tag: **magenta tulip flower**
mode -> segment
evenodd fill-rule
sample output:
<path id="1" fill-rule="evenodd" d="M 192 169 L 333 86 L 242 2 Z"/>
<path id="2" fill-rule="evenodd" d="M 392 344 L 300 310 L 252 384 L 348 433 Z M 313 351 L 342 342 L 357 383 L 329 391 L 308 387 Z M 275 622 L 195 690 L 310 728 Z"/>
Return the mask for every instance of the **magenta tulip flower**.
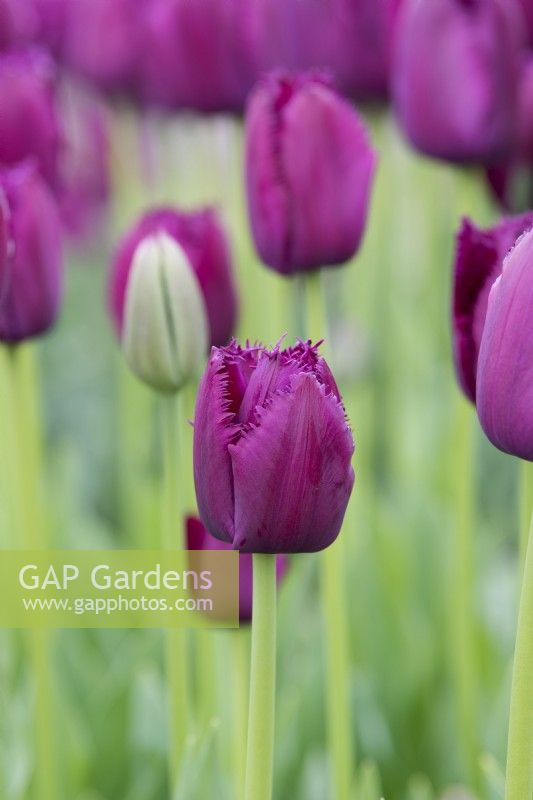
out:
<path id="1" fill-rule="evenodd" d="M 220 112 L 242 112 L 246 98 L 258 74 L 257 33 L 253 11 L 253 3 L 248 0 L 153 0 L 148 6 L 144 26 L 145 43 L 139 66 L 140 96 L 147 104 L 173 110 L 185 108 L 207 113 Z"/>
<path id="2" fill-rule="evenodd" d="M 66 135 L 60 158 L 58 187 L 57 194 L 63 223 L 68 234 L 77 243 L 88 244 L 95 240 L 103 226 L 111 195 L 110 137 L 109 120 L 104 105 L 90 97 L 84 97 L 77 91 L 69 95 L 62 106 L 62 115 Z"/>
<path id="3" fill-rule="evenodd" d="M 518 0 L 523 12 L 525 22 L 528 36 L 528 42 L 529 46 L 533 45 L 533 0 Z"/>
<path id="4" fill-rule="evenodd" d="M 465 394 L 474 403 L 476 399 L 476 379 L 478 356 L 485 320 L 489 295 L 492 285 L 501 273 L 504 258 L 519 236 L 533 226 L 533 212 L 521 216 L 504 219 L 494 227 L 485 230 L 477 228 L 470 220 L 464 219 L 457 238 L 454 273 L 453 312 L 453 344 L 456 369 L 459 382 Z"/>
<path id="5" fill-rule="evenodd" d="M 56 203 L 50 191 L 32 164 L 24 164 L 9 171 L 0 173 L 0 189 L 4 192 L 9 210 L 8 223 L 8 235 L 10 242 L 7 259 L 0 270 L 0 340 L 12 344 L 42 334 L 54 324 L 60 307 L 63 284 L 63 268 L 60 219 Z"/>
<path id="6" fill-rule="evenodd" d="M 63 54 L 66 62 L 73 70 L 105 92 L 118 93 L 128 93 L 135 90 L 137 81 L 137 67 L 145 44 L 144 15 L 147 0 L 78 0 L 70 3 L 66 12 Z"/>
<path id="7" fill-rule="evenodd" d="M 36 33 L 36 37 L 39 42 L 45 46 L 57 57 L 62 57 L 68 9 L 75 5 L 71 0 L 33 0 L 33 6 L 35 15 Z"/>
<path id="8" fill-rule="evenodd" d="M 34 158 L 43 176 L 53 186 L 57 178 L 57 160 L 61 141 L 60 126 L 56 106 L 55 79 L 55 69 L 52 61 L 43 51 L 33 50 L 21 52 L 11 52 L 0 56 L 0 167 L 12 166 L 28 158 Z"/>
<path id="9" fill-rule="evenodd" d="M 533 316 L 533 230 L 522 236 L 505 260 L 501 276 L 496 281 L 491 290 L 479 354 L 477 377 L 477 408 L 481 424 L 486 434 L 495 446 L 504 451 L 526 460 L 533 461 L 533 337 L 531 331 Z"/>
<path id="10" fill-rule="evenodd" d="M 195 415 L 194 440 L 194 475 L 200 515 L 210 534 L 243 552 L 282 553 L 318 551 L 328 547 L 339 533 L 354 481 L 354 474 L 351 464 L 354 446 L 339 392 L 332 374 L 316 346 L 302 342 L 283 351 L 278 346 L 271 351 L 258 347 L 241 348 L 234 341 L 228 348 L 214 348 L 199 390 Z"/>
<path id="11" fill-rule="evenodd" d="M 393 76 L 393 95 L 398 120 L 405 134 L 415 148 L 431 156 L 455 162 L 471 162 L 490 163 L 498 160 L 510 153 L 514 144 L 516 115 L 516 88 L 522 42 L 517 8 L 512 2 L 503 4 L 498 0 L 432 0 L 428 2 L 406 0 L 398 21 Z"/>
<path id="12" fill-rule="evenodd" d="M 246 115 L 246 176 L 249 214 L 256 247 L 265 264 L 284 274 L 315 270 L 325 266 L 344 263 L 352 257 L 359 247 L 365 227 L 376 159 L 366 131 L 355 110 L 319 78 L 308 76 L 273 75 L 261 82 L 251 96 Z"/>
<path id="13" fill-rule="evenodd" d="M 517 136 L 511 156 L 503 162 L 488 169 L 487 174 L 488 183 L 494 195 L 504 209 L 517 211 L 531 208 L 533 196 L 533 56 L 524 57 L 519 86 L 518 101 Z"/>
<path id="14" fill-rule="evenodd" d="M 371 101 L 384 99 L 388 96 L 394 35 L 398 13 L 403 0 L 388 0 L 384 3 L 373 0 L 337 0 L 337 16 L 336 20 L 332 62 L 337 85 L 343 92 L 357 101 Z"/>
<path id="15" fill-rule="evenodd" d="M 222 345 L 227 343 L 234 332 L 238 309 L 238 301 L 233 275 L 229 243 L 217 213 L 212 209 L 184 212 L 171 208 L 162 208 L 147 212 L 125 236 L 117 249 L 111 270 L 109 288 L 109 302 L 112 316 L 118 333 L 122 332 L 126 291 L 134 254 L 140 242 L 148 236 L 163 231 L 180 244 L 194 269 L 203 294 L 210 327 L 211 345 Z"/>
<path id="16" fill-rule="evenodd" d="M 253 582 L 253 571 L 252 554 L 242 552 L 239 556 L 239 611 L 240 623 L 249 623 L 252 619 Z M 215 538 L 208 533 L 200 519 L 196 517 L 187 517 L 187 548 L 191 550 L 233 550 L 232 545 Z M 283 556 L 278 556 L 276 568 L 278 584 L 285 575 L 288 568 L 288 559 Z"/>

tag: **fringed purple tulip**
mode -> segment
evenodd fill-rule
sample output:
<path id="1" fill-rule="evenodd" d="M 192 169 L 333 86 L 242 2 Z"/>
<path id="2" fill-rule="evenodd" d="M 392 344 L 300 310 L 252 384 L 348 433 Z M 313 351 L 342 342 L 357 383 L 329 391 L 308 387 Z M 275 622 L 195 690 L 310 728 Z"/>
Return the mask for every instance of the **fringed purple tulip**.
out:
<path id="1" fill-rule="evenodd" d="M 500 223 L 490 229 L 478 229 L 469 219 L 464 219 L 457 238 L 454 272 L 453 313 L 453 340 L 454 356 L 458 380 L 465 394 L 474 403 L 476 399 L 476 375 L 479 350 L 484 327 L 489 295 L 492 285 L 501 273 L 504 258 L 519 236 L 533 225 L 533 212 L 521 216 L 503 219 Z"/>
<path id="2" fill-rule="evenodd" d="M 240 348 L 235 342 L 226 348 L 214 348 L 199 390 L 195 415 L 194 440 L 194 473 L 199 512 L 210 534 L 243 552 L 282 553 L 319 551 L 329 546 L 339 533 L 354 481 L 351 461 L 354 445 L 338 389 L 328 365 L 319 355 L 317 346 L 301 342 L 289 349 L 253 347 Z"/>
<path id="3" fill-rule="evenodd" d="M 136 89 L 138 63 L 143 50 L 145 39 L 143 16 L 148 0 L 77 0 L 70 3 L 66 13 L 63 55 L 69 67 L 103 91 L 111 93 L 130 93 Z"/>
<path id="4" fill-rule="evenodd" d="M 0 341 L 13 344 L 42 334 L 54 324 L 60 307 L 63 284 L 63 269 L 60 219 L 54 198 L 33 165 L 25 164 L 10 171 L 0 173 L 0 189 L 4 191 L 9 211 L 8 226 L 9 247 L 7 260 L 0 270 Z"/>
<path id="5" fill-rule="evenodd" d="M 428 2 L 406 0 L 399 18 L 396 34 L 396 51 L 392 74 L 394 102 L 398 119 L 405 134 L 415 148 L 431 156 L 455 162 L 492 163 L 510 153 L 514 143 L 516 110 L 516 90 L 521 44 L 518 19 L 513 12 L 519 12 L 512 2 L 503 4 L 498 0 L 432 0 Z"/>
<path id="6" fill-rule="evenodd" d="M 126 235 L 118 247 L 112 266 L 109 287 L 109 304 L 117 332 L 122 332 L 126 291 L 134 254 L 140 242 L 148 236 L 162 232 L 173 238 L 183 249 L 194 269 L 203 294 L 209 321 L 211 346 L 227 344 L 234 332 L 238 308 L 237 296 L 233 276 L 229 243 L 217 213 L 211 209 L 188 212 L 183 212 L 170 208 L 163 208 L 147 212 Z"/>
<path id="7" fill-rule="evenodd" d="M 239 556 L 239 611 L 240 623 L 249 623 L 252 619 L 253 582 L 253 571 L 252 554 L 242 552 Z M 232 545 L 215 538 L 208 533 L 200 519 L 190 516 L 187 520 L 187 547 L 191 550 L 233 550 Z M 276 568 L 278 584 L 284 576 L 288 568 L 288 559 L 283 556 L 278 556 Z"/>
<path id="8" fill-rule="evenodd" d="M 53 186 L 57 179 L 57 161 L 61 140 L 60 127 L 56 106 L 55 77 L 55 68 L 52 61 L 43 51 L 30 50 L 22 52 L 13 52 L 0 56 L 0 167 L 9 167 L 29 158 L 34 158 L 43 176 Z"/>
<path id="9" fill-rule="evenodd" d="M 529 230 L 519 240 L 504 262 L 502 274 L 493 285 L 490 295 L 479 355 L 477 378 L 477 407 L 480 420 L 485 433 L 495 446 L 504 451 L 526 460 L 533 461 L 533 337 L 531 327 L 533 323 L 533 230 Z"/>
<path id="10" fill-rule="evenodd" d="M 249 0 L 152 0 L 148 7 L 144 24 L 145 43 L 139 66 L 140 95 L 147 104 L 173 110 L 186 108 L 205 113 L 222 112 L 242 112 L 246 98 L 258 74 L 257 38 L 253 5 Z"/>
<path id="11" fill-rule="evenodd" d="M 365 227 L 376 157 L 363 124 L 353 108 L 320 79 L 309 75 L 297 76 L 273 75 L 261 82 L 251 96 L 246 115 L 246 174 L 249 214 L 256 247 L 265 264 L 284 274 L 315 270 L 324 266 L 344 263 L 352 257 L 359 247 Z"/>

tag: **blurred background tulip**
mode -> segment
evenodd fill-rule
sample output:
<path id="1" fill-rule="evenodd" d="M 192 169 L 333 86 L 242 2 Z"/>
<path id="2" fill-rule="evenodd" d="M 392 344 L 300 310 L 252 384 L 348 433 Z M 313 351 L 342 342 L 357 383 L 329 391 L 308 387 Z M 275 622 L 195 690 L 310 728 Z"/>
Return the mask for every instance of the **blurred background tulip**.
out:
<path id="1" fill-rule="evenodd" d="M 252 3 L 246 0 L 151 0 L 146 11 L 143 50 L 140 61 L 140 95 L 147 104 L 173 110 L 186 108 L 202 112 L 242 112 L 247 95 L 258 73 L 258 32 Z"/>
<path id="2" fill-rule="evenodd" d="M 143 13 L 148 0 L 77 0 L 67 6 L 64 35 L 63 56 L 66 63 L 74 72 L 103 91 L 118 95 L 134 93 L 137 81 L 137 68 L 145 43 L 143 23 Z"/>
<path id="3" fill-rule="evenodd" d="M 0 166 L 12 166 L 28 158 L 34 158 L 43 177 L 53 186 L 57 182 L 58 156 L 61 140 L 60 122 L 56 104 L 56 70 L 53 62 L 44 51 L 36 50 L 21 51 L 0 55 Z"/>
<path id="4" fill-rule="evenodd" d="M 126 287 L 134 253 L 140 241 L 149 235 L 164 232 L 173 238 L 184 250 L 193 267 L 201 288 L 209 320 L 211 345 L 222 345 L 227 343 L 234 332 L 236 321 L 238 304 L 228 240 L 218 214 L 212 209 L 184 212 L 169 207 L 147 211 L 120 243 L 114 258 L 109 285 L 109 302 L 114 324 L 119 332 L 122 328 Z"/>
<path id="5" fill-rule="evenodd" d="M 207 347 L 207 318 L 203 299 L 198 280 L 183 248 L 166 233 L 161 231 L 143 239 L 135 250 L 125 289 L 121 337 L 121 344 L 126 360 L 133 371 L 140 379 L 159 392 L 173 393 L 185 386 L 201 368 Z"/>
<path id="6" fill-rule="evenodd" d="M 351 466 L 354 444 L 334 378 L 316 346 L 300 343 L 289 349 L 241 348 L 233 342 L 228 348 L 214 349 L 199 390 L 195 414 L 194 445 L 194 470 L 198 506 L 202 520 L 211 534 L 243 552 L 277 553 L 314 552 L 328 547 L 338 535 L 354 482 L 354 473 Z"/>
<path id="7" fill-rule="evenodd" d="M 241 624 L 250 622 L 252 618 L 253 578 L 252 553 L 240 553 L 239 558 L 239 615 Z M 199 518 L 195 517 L 187 517 L 187 547 L 191 550 L 233 550 L 232 544 L 220 540 L 210 535 Z M 278 556 L 277 563 L 277 577 L 279 585 L 288 568 L 288 559 L 283 556 Z"/>
<path id="8" fill-rule="evenodd" d="M 533 231 L 529 230 L 518 242 L 504 262 L 502 274 L 491 289 L 479 355 L 477 378 L 477 409 L 484 431 L 495 446 L 506 452 L 528 461 L 533 461 L 533 337 L 531 333 L 531 324 L 533 317 Z"/>
<path id="9" fill-rule="evenodd" d="M 0 340 L 9 343 L 16 343 L 46 332 L 54 323 L 58 314 L 62 296 L 63 270 L 60 218 L 54 198 L 33 165 L 28 164 L 0 174 L 0 188 L 4 191 L 9 211 L 8 233 L 11 244 L 2 272 L 0 299 Z"/>
<path id="10" fill-rule="evenodd" d="M 533 212 L 518 217 L 506 218 L 490 229 L 480 229 L 471 221 L 465 218 L 457 237 L 454 270 L 453 315 L 453 341 L 455 364 L 459 382 L 467 397 L 474 403 L 476 398 L 476 377 L 478 356 L 485 320 L 489 295 L 493 284 L 501 273 L 504 259 L 520 235 L 533 226 Z"/>
<path id="11" fill-rule="evenodd" d="M 516 138 L 516 108 L 517 82 L 522 44 L 519 11 L 512 0 L 504 5 L 497 0 L 435 0 L 430 3 L 406 0 L 399 17 L 392 77 L 394 104 L 399 124 L 413 146 L 427 155 L 455 162 L 471 162 L 492 163 L 511 153 Z"/>
<path id="12" fill-rule="evenodd" d="M 57 194 L 63 223 L 68 234 L 75 242 L 94 246 L 104 228 L 111 199 L 111 138 L 110 117 L 103 103 L 73 85 L 64 88 L 61 94 L 61 117 L 65 135 L 59 158 Z"/>
<path id="13" fill-rule="evenodd" d="M 325 266 L 345 263 L 355 253 L 361 242 L 366 222 L 376 158 L 362 121 L 352 107 L 319 78 L 307 75 L 294 76 L 275 74 L 262 81 L 251 96 L 246 115 L 246 179 L 249 217 L 256 248 L 264 263 L 283 274 L 315 270 Z"/>

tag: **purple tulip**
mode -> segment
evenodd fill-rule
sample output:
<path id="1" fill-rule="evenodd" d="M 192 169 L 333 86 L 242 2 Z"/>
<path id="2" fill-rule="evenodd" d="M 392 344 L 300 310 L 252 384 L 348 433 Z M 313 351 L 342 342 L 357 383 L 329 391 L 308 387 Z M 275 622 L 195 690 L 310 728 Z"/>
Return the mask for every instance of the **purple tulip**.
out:
<path id="1" fill-rule="evenodd" d="M 502 274 L 496 281 L 491 290 L 480 349 L 477 376 L 477 407 L 480 420 L 485 433 L 495 446 L 504 451 L 529 461 L 533 461 L 533 337 L 531 331 L 533 316 L 533 230 L 529 230 L 519 240 L 504 262 Z"/>
<path id="2" fill-rule="evenodd" d="M 343 92 L 357 101 L 380 100 L 388 96 L 393 40 L 397 16 L 402 0 L 387 0 L 379 2 L 375 0 L 336 0 L 337 12 L 333 56 L 332 61 L 337 84 Z"/>
<path id="3" fill-rule="evenodd" d="M 199 390 L 195 415 L 194 442 L 194 471 L 197 499 L 202 520 L 212 535 L 243 552 L 285 553 L 318 551 L 328 547 L 339 533 L 354 481 L 351 461 L 354 445 L 338 389 L 327 364 L 319 355 L 317 346 L 301 342 L 289 349 L 240 348 L 234 341 L 228 348 L 214 348 Z"/>
<path id="4" fill-rule="evenodd" d="M 4 193 L 0 189 L 0 276 L 7 274 L 5 273 L 9 252 L 8 223 L 9 215 L 9 211 Z M 0 299 L 2 295 L 2 286 L 0 283 Z"/>
<path id="5" fill-rule="evenodd" d="M 136 86 L 138 62 L 143 51 L 145 34 L 142 17 L 148 0 L 77 0 L 70 3 L 66 12 L 63 53 L 65 61 L 73 70 L 105 92 L 117 93 L 132 92 Z"/>
<path id="6" fill-rule="evenodd" d="M 153 0 L 148 6 L 144 26 L 145 43 L 140 61 L 140 93 L 143 100 L 150 105 L 171 109 L 189 108 L 201 112 L 242 112 L 247 95 L 258 73 L 255 17 L 249 0 Z"/>
<path id="7" fill-rule="evenodd" d="M 524 210 L 531 207 L 533 196 L 533 57 L 529 55 L 524 59 L 519 85 L 517 128 L 517 137 L 511 157 L 502 163 L 487 169 L 487 179 L 493 194 L 504 209 L 513 211 Z"/>
<path id="8" fill-rule="evenodd" d="M 109 287 L 109 302 L 112 315 L 118 334 L 122 331 L 127 284 L 135 250 L 143 239 L 159 232 L 165 232 L 181 245 L 194 269 L 203 294 L 210 327 L 211 345 L 223 345 L 229 341 L 235 329 L 238 307 L 236 289 L 233 277 L 229 243 L 217 213 L 212 209 L 184 212 L 171 208 L 162 208 L 147 212 L 125 236 L 119 246 L 113 262 Z"/>
<path id="9" fill-rule="evenodd" d="M 263 33 L 261 44 L 262 62 L 267 69 L 285 68 L 296 71 L 321 69 L 332 74 L 336 85 L 343 93 L 358 101 L 379 100 L 387 97 L 394 22 L 401 0 L 356 0 L 313 0 L 307 3 L 300 0 L 257 0 L 259 26 Z"/>
<path id="10" fill-rule="evenodd" d="M 62 218 L 66 231 L 72 239 L 79 243 L 88 243 L 96 238 L 103 225 L 111 194 L 110 137 L 109 122 L 105 107 L 91 97 L 83 97 L 77 89 L 64 98 L 62 105 L 62 117 L 66 133 L 65 142 L 61 152 L 58 187 L 57 194 Z"/>
<path id="11" fill-rule="evenodd" d="M 533 45 L 533 0 L 518 0 L 522 8 L 526 25 L 528 37 L 528 43 L 530 46 Z"/>
<path id="12" fill-rule="evenodd" d="M 453 343 L 455 364 L 459 382 L 465 394 L 474 403 L 476 399 L 476 375 L 479 350 L 486 316 L 489 293 L 494 282 L 501 273 L 504 258 L 519 236 L 533 225 L 533 212 L 521 216 L 504 219 L 494 227 L 487 229 L 478 229 L 469 219 L 464 219 L 457 238 L 454 273 L 453 312 Z"/>
<path id="13" fill-rule="evenodd" d="M 10 244 L 7 260 L 0 270 L 0 340 L 9 343 L 16 343 L 43 333 L 55 323 L 61 302 L 63 281 L 63 269 L 60 220 L 55 201 L 50 191 L 32 164 L 24 164 L 9 171 L 0 173 L 0 188 L 4 191 L 9 210 L 8 233 Z"/>
<path id="14" fill-rule="evenodd" d="M 61 142 L 60 127 L 56 106 L 55 77 L 55 69 L 52 60 L 42 51 L 33 49 L 25 52 L 14 52 L 0 56 L 0 167 L 12 166 L 28 158 L 34 158 L 43 176 L 53 186 L 57 178 L 57 160 Z"/>
<path id="15" fill-rule="evenodd" d="M 33 0 L 33 5 L 35 14 L 36 34 L 36 39 L 50 50 L 56 57 L 62 57 L 67 17 L 69 6 L 75 5 L 69 0 Z"/>
<path id="16" fill-rule="evenodd" d="M 431 156 L 455 162 L 474 162 L 489 163 L 499 160 L 511 151 L 515 138 L 516 92 L 520 50 L 522 44 L 515 4 L 496 0 L 432 0 L 428 2 L 406 0 L 399 18 L 396 34 L 397 43 L 393 71 L 393 94 L 397 117 L 404 132 L 415 148 Z"/>
<path id="17" fill-rule="evenodd" d="M 309 75 L 295 76 L 273 75 L 262 81 L 252 94 L 246 114 L 246 175 L 249 212 L 255 244 L 264 263 L 283 274 L 314 270 L 324 266 L 344 263 L 352 257 L 359 247 L 365 226 L 376 158 L 365 129 L 355 110 L 320 79 Z"/>
<path id="18" fill-rule="evenodd" d="M 251 553 L 240 553 L 239 558 L 239 611 L 240 623 L 249 623 L 252 619 L 253 582 L 253 561 Z M 215 538 L 208 533 L 200 519 L 196 517 L 187 517 L 187 547 L 191 550 L 233 550 L 232 545 Z M 276 568 L 278 584 L 285 575 L 288 568 L 288 559 L 283 556 L 278 556 Z"/>

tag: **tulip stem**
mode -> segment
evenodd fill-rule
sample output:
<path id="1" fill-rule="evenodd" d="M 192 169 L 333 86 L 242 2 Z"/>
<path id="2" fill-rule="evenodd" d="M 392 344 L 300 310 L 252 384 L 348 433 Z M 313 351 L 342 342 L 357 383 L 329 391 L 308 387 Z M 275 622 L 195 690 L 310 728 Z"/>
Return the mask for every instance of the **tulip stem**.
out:
<path id="1" fill-rule="evenodd" d="M 230 632 L 231 642 L 233 653 L 233 681 L 234 689 L 233 706 L 234 746 L 233 750 L 235 783 L 235 796 L 236 800 L 244 799 L 244 787 L 246 764 L 246 746 L 248 715 L 249 656 L 249 639 L 247 627 Z"/>
<path id="2" fill-rule="evenodd" d="M 245 800 L 272 800 L 275 711 L 276 647 L 276 556 L 268 554 L 253 554 L 253 608 L 249 710 L 247 744 L 247 755 L 245 789 Z"/>
<path id="3" fill-rule="evenodd" d="M 183 476 L 183 466 L 180 456 L 180 432 L 184 424 L 180 397 L 179 393 L 172 396 L 162 396 L 161 401 L 164 462 L 163 508 L 163 545 L 166 550 L 184 550 L 184 532 L 185 528 L 183 508 L 184 499 L 182 495 L 185 484 Z M 190 720 L 188 680 L 188 642 L 187 631 L 183 629 L 168 629 L 166 633 L 166 665 L 168 686 L 169 726 L 170 724 L 169 762 L 171 789 L 170 796 L 173 797 L 184 753 Z"/>
<path id="4" fill-rule="evenodd" d="M 353 741 L 350 718 L 349 674 L 348 632 L 342 564 L 342 542 L 336 542 L 321 555 L 322 593 L 324 609 L 326 644 L 326 694 L 329 749 L 332 765 L 333 788 L 331 797 L 337 800 L 348 800 L 351 795 L 352 773 Z"/>
<path id="5" fill-rule="evenodd" d="M 507 761 L 505 800 L 529 800 L 533 794 L 533 517 L 532 515 L 529 533 L 522 585 L 513 670 Z"/>
<path id="6" fill-rule="evenodd" d="M 456 457 L 453 461 L 454 469 L 454 490 L 455 510 L 453 530 L 450 588 L 450 626 L 451 640 L 450 647 L 459 733 L 462 744 L 461 749 L 467 759 L 470 778 L 476 791 L 480 793 L 481 779 L 476 711 L 477 673 L 476 667 L 472 588 L 473 584 L 474 544 L 473 540 L 475 507 L 474 466 L 473 415 L 470 405 L 463 397 L 458 395 L 456 421 Z"/>
<path id="7" fill-rule="evenodd" d="M 342 553 L 343 544 L 341 539 L 320 555 L 322 598 L 324 620 L 326 671 L 326 703 L 328 750 L 331 758 L 332 798 L 343 800 L 350 798 L 354 772 L 353 765 L 354 747 L 350 709 L 349 674 L 349 629 Z M 306 282 L 307 333 L 316 341 L 325 339 L 323 350 L 331 365 L 331 341 L 321 273 L 308 275 Z"/>
<path id="8" fill-rule="evenodd" d="M 6 385 L 9 395 L 7 409 L 12 438 L 8 454 L 11 460 L 10 469 L 13 482 L 13 510 L 14 534 L 19 545 L 31 550 L 45 548 L 47 544 L 47 530 L 41 483 L 41 441 L 42 431 L 39 416 L 34 356 L 32 349 L 22 345 L 8 349 L 7 354 Z M 35 752 L 34 788 L 36 800 L 57 800 L 60 795 L 57 771 L 55 727 L 55 698 L 50 641 L 50 633 L 43 629 L 31 629 L 27 632 L 26 643 L 31 673 L 34 682 Z"/>
<path id="9" fill-rule="evenodd" d="M 529 530 L 529 523 L 533 509 L 533 466 L 531 462 L 523 461 L 521 464 L 521 476 L 520 499 L 521 508 L 520 521 L 520 565 L 524 565 L 527 551 Z"/>

